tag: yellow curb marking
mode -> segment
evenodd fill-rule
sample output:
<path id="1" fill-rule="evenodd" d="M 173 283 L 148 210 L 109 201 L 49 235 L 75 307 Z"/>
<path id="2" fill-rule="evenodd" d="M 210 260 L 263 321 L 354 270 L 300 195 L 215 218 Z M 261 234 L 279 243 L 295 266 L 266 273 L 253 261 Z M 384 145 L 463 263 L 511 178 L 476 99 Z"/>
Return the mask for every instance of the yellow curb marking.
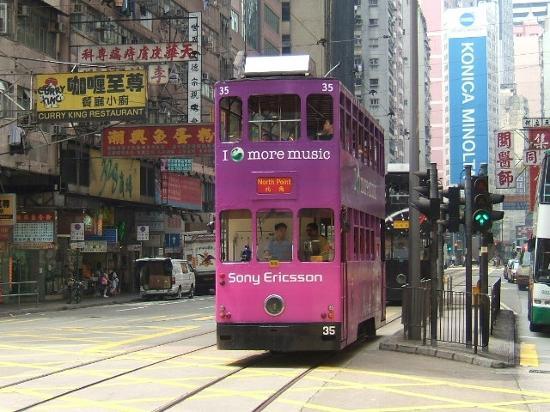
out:
<path id="1" fill-rule="evenodd" d="M 214 318 L 214 316 L 207 316 L 198 318 L 191 319 L 194 321 L 200 321 L 213 320 Z"/>
<path id="2" fill-rule="evenodd" d="M 538 354 L 536 349 L 536 345 L 530 344 L 522 343 L 520 347 L 520 366 L 527 366 L 538 367 L 539 365 Z"/>

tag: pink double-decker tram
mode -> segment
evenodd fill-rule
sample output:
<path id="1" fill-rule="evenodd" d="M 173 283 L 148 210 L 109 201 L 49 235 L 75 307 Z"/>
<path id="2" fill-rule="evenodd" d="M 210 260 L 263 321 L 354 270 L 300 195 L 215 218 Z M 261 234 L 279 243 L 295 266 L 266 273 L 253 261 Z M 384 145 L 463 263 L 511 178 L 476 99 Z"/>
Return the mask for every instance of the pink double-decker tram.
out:
<path id="1" fill-rule="evenodd" d="M 219 349 L 261 349 L 277 351 L 339 350 L 363 336 L 372 335 L 385 319 L 385 280 L 382 256 L 384 209 L 384 136 L 381 127 L 337 79 L 311 77 L 311 67 L 308 56 L 248 57 L 243 79 L 220 82 L 215 86 L 216 168 L 216 299 L 217 342 Z"/>

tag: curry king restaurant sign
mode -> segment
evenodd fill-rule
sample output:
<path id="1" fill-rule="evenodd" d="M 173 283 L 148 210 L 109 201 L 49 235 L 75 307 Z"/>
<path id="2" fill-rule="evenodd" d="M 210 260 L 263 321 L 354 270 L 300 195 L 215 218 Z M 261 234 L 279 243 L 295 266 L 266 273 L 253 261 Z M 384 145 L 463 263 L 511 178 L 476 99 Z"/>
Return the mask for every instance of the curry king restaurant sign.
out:
<path id="1" fill-rule="evenodd" d="M 153 126 L 109 127 L 102 130 L 102 154 L 106 157 L 163 157 L 186 156 L 213 156 L 214 130 L 213 124 L 195 124 L 188 124 Z"/>
<path id="2" fill-rule="evenodd" d="M 145 110 L 147 103 L 147 77 L 144 70 L 125 70 L 120 71 L 61 73 L 40 74 L 34 76 L 34 83 L 36 87 L 36 106 L 37 118 L 39 122 L 81 121 L 96 121 L 125 119 L 140 119 L 145 117 Z"/>

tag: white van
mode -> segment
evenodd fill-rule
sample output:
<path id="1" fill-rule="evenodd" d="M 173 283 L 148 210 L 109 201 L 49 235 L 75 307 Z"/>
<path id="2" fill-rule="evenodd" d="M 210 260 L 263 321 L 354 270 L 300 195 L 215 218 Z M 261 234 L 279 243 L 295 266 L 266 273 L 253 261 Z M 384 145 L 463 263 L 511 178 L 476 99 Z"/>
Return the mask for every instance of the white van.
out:
<path id="1" fill-rule="evenodd" d="M 195 284 L 195 275 L 193 270 L 186 260 L 159 257 L 157 258 L 144 258 L 136 260 L 136 270 L 139 276 L 141 296 L 145 298 L 156 296 L 157 297 L 171 296 L 180 298 L 185 294 L 190 298 L 194 298 Z"/>

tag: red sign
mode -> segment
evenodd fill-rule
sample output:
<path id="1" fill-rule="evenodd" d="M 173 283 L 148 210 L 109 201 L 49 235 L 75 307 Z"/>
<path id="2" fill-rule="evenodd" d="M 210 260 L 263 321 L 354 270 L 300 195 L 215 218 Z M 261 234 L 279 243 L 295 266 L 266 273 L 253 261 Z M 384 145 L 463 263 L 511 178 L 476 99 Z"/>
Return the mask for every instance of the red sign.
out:
<path id="1" fill-rule="evenodd" d="M 543 151 L 550 148 L 550 128 L 534 128 L 529 130 L 528 135 L 528 149 L 530 150 Z M 536 199 L 537 178 L 538 178 L 540 167 L 538 166 L 529 166 L 529 193 L 530 191 L 529 208 L 533 212 Z"/>
<path id="2" fill-rule="evenodd" d="M 102 129 L 102 150 L 103 156 L 122 157 L 164 157 L 187 156 L 213 156 L 214 132 L 214 124 L 178 124 L 180 125 L 152 126 L 112 127 Z"/>
<path id="3" fill-rule="evenodd" d="M 55 212 L 37 212 L 33 213 L 17 213 L 17 222 L 53 222 L 55 219 Z"/>
<path id="4" fill-rule="evenodd" d="M 202 190 L 201 181 L 197 178 L 188 177 L 180 174 L 168 172 L 161 172 L 161 195 L 162 203 L 189 209 L 198 210 L 202 210 Z"/>
<path id="5" fill-rule="evenodd" d="M 293 182 L 291 177 L 257 177 L 257 194 L 287 194 L 292 192 Z"/>
<path id="6" fill-rule="evenodd" d="M 184 61 L 197 60 L 198 56 L 197 49 L 197 43 L 185 42 L 181 43 L 132 44 L 107 45 L 95 46 L 82 46 L 78 48 L 78 61 L 86 63 L 140 63 L 144 64 L 149 63 Z"/>

